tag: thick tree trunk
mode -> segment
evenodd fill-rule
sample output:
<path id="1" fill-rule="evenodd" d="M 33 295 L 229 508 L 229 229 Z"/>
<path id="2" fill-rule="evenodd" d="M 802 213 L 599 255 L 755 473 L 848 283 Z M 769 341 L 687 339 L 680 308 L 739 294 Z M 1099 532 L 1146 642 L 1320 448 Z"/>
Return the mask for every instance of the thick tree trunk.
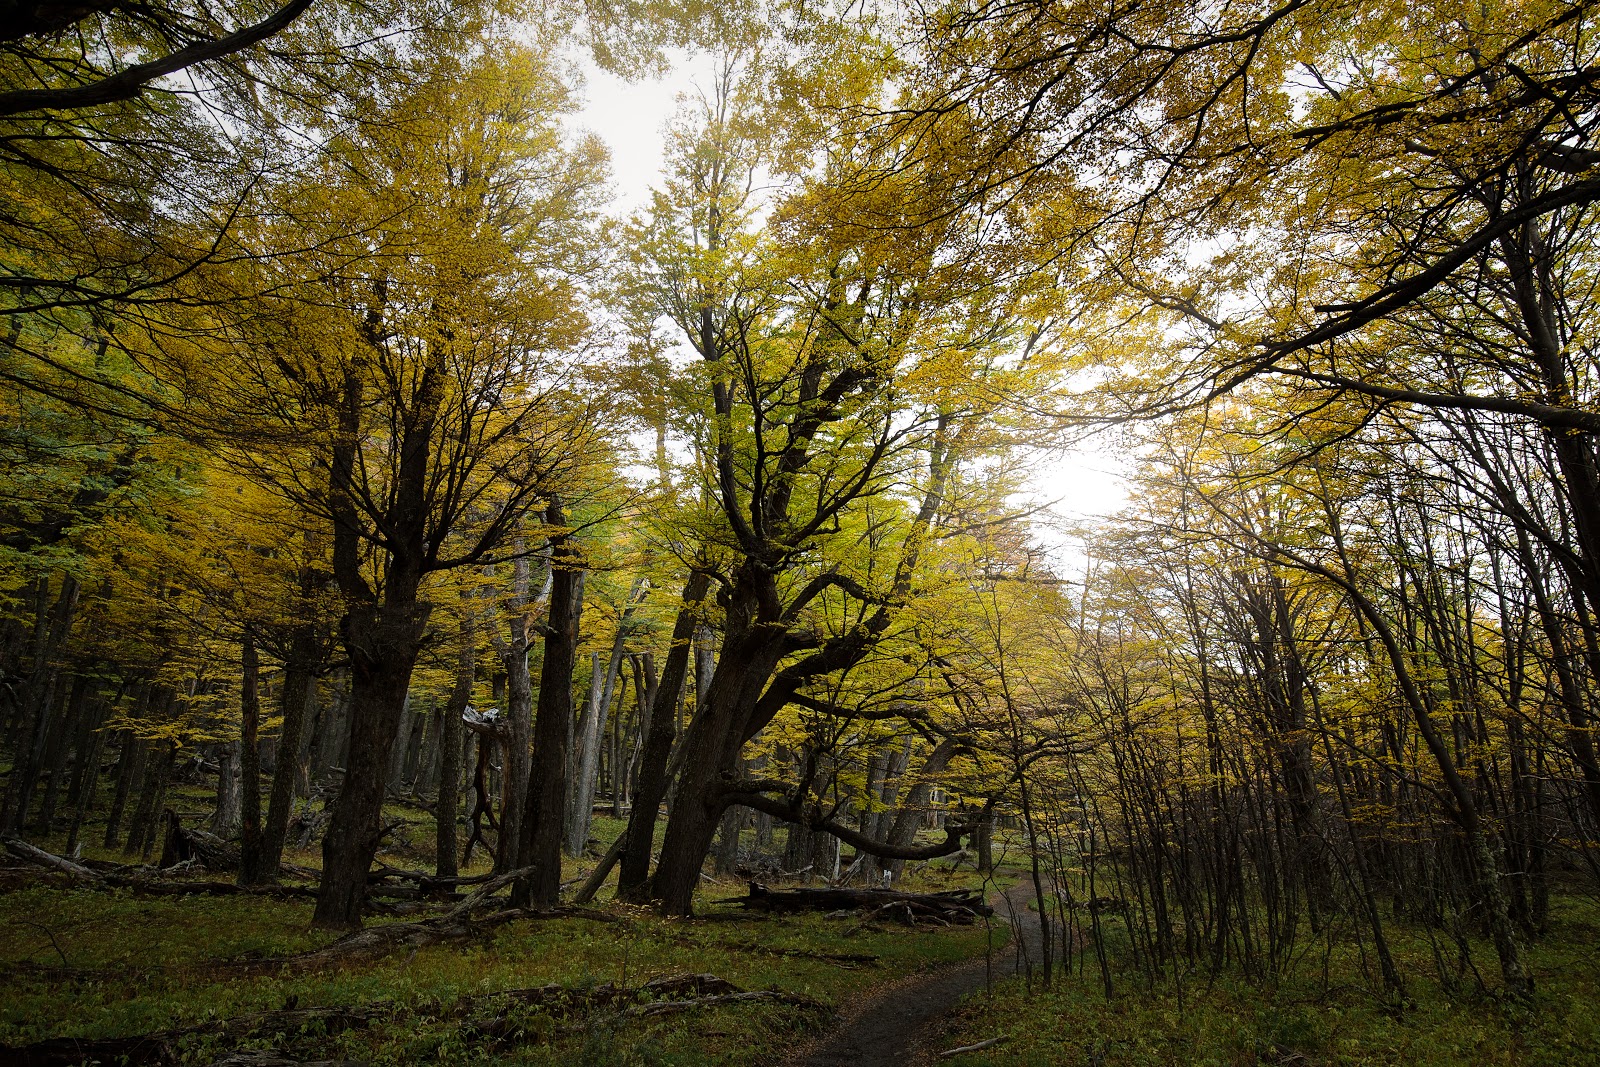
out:
<path id="1" fill-rule="evenodd" d="M 669 818 L 659 867 L 651 883 L 652 893 L 664 914 L 686 915 L 692 912 L 693 895 L 725 806 L 724 787 L 738 772 L 740 755 L 758 702 L 784 652 L 786 634 L 771 627 L 751 627 L 730 633 L 713 674 L 703 710 L 690 725 L 683 742 L 691 754 L 680 776 L 676 803 Z"/>
<path id="2" fill-rule="evenodd" d="M 314 778 L 314 762 L 320 734 L 323 728 L 325 717 L 320 697 L 320 679 L 314 677 L 307 687 L 301 731 L 301 740 L 297 757 L 297 772 L 294 778 L 292 800 L 302 799 L 310 795 Z"/>
<path id="3" fill-rule="evenodd" d="M 721 878 L 734 874 L 740 855 L 741 837 L 745 819 L 745 811 L 737 806 L 729 806 L 723 813 L 719 823 L 715 845 L 712 855 L 714 873 Z"/>
<path id="4" fill-rule="evenodd" d="M 521 840 L 521 823 L 526 803 L 531 764 L 532 681 L 528 665 L 530 570 L 526 557 L 515 561 L 513 597 L 509 606 L 508 639 L 496 642 L 506 680 L 506 701 L 508 728 L 505 783 L 502 796 L 501 838 L 513 846 L 500 848 L 496 858 L 496 873 L 504 873 L 514 868 L 517 851 L 515 843 Z"/>
<path id="5" fill-rule="evenodd" d="M 639 768 L 638 782 L 626 832 L 628 841 L 619 869 L 617 895 L 620 899 L 636 901 L 647 896 L 646 887 L 658 809 L 667 791 L 667 767 L 676 733 L 677 709 L 688 673 L 688 665 L 699 621 L 700 606 L 709 589 L 710 579 L 705 572 L 693 571 L 685 587 L 663 672 L 655 691 Z"/>
<path id="6" fill-rule="evenodd" d="M 501 647 L 501 664 L 506 672 L 506 708 L 509 731 L 506 741 L 506 783 L 501 791 L 501 841 L 522 841 L 522 817 L 528 803 L 528 777 L 531 773 L 531 746 L 533 742 L 533 678 L 528 671 L 528 622 L 519 605 L 512 609 L 510 620 L 510 639 Z M 502 848 L 494 859 L 494 870 L 499 874 L 515 868 L 516 848 Z M 519 600 L 525 600 L 528 571 L 526 561 L 518 560 Z"/>
<path id="7" fill-rule="evenodd" d="M 514 843 L 520 857 L 517 867 L 532 868 L 530 875 L 515 882 L 511 899 L 516 906 L 550 907 L 559 902 L 561 856 L 567 780 L 569 731 L 572 717 L 571 683 L 576 654 L 580 606 L 578 599 L 583 560 L 564 532 L 551 538 L 551 595 L 536 715 L 533 728 L 533 759 L 520 840 Z M 546 521 L 558 530 L 566 524 L 566 516 L 558 498 L 547 508 Z"/>
<path id="8" fill-rule="evenodd" d="M 344 643 L 350 658 L 351 685 L 346 769 L 322 845 L 323 871 L 313 923 L 326 929 L 359 927 L 366 894 L 367 875 L 378 844 L 391 745 L 404 710 L 412 672 L 422 641 L 430 606 L 416 602 L 414 586 L 409 590 L 392 589 L 389 604 L 353 608 L 342 622 Z"/>

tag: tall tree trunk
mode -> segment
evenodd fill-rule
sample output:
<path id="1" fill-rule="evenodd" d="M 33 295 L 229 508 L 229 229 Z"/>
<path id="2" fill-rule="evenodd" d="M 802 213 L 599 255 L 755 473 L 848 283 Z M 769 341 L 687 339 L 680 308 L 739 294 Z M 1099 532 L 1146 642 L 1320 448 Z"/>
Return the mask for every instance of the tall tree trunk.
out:
<path id="1" fill-rule="evenodd" d="M 787 634 L 770 626 L 740 625 L 737 617 L 730 619 L 729 631 L 711 681 L 703 711 L 692 721 L 682 742 L 693 754 L 679 777 L 677 801 L 669 818 L 659 866 L 651 884 L 652 894 L 665 914 L 689 915 L 702 868 L 727 801 L 724 796 L 726 782 L 738 774 L 740 753 L 752 728 L 752 719 L 774 670 L 785 653 Z M 754 624 L 755 613 L 730 610 L 730 616 L 740 615 Z"/>
<path id="2" fill-rule="evenodd" d="M 620 617 L 604 672 L 591 687 L 591 701 L 578 725 L 570 824 L 567 850 L 573 857 L 581 854 L 589 836 L 596 788 L 598 767 L 613 695 L 625 650 L 630 620 L 648 590 L 648 583 L 642 578 L 635 580 Z"/>
<path id="3" fill-rule="evenodd" d="M 320 734 L 313 763 L 313 777 L 319 784 L 335 772 L 343 773 L 348 735 L 349 675 L 347 670 L 341 669 L 333 672 L 327 704 L 319 726 Z"/>
<path id="4" fill-rule="evenodd" d="M 652 654 L 648 652 L 630 655 L 630 667 L 635 695 L 635 707 L 626 732 L 620 740 L 619 767 L 613 794 L 612 816 L 620 820 L 627 818 L 627 810 L 635 786 L 637 763 L 649 725 L 650 710 L 658 683 Z"/>
<path id="5" fill-rule="evenodd" d="M 313 923 L 326 928 L 358 927 L 366 896 L 367 875 L 378 846 L 390 751 L 404 710 L 411 677 L 421 647 L 430 607 L 417 601 L 415 584 L 408 589 L 391 588 L 385 605 L 355 606 L 341 623 L 350 664 L 351 682 L 346 769 L 322 846 L 323 872 Z"/>
<path id="6" fill-rule="evenodd" d="M 52 833 L 56 806 L 63 780 L 67 774 L 71 740 L 80 731 L 91 682 L 86 675 L 75 675 L 62 713 L 53 717 L 46 737 L 40 769 L 45 776 L 45 786 L 35 824 L 36 831 L 43 836 Z"/>
<path id="7" fill-rule="evenodd" d="M 677 709 L 688 674 L 688 666 L 699 623 L 701 604 L 710 588 L 709 574 L 694 570 L 686 583 L 663 670 L 649 715 L 636 790 L 626 832 L 628 841 L 619 870 L 617 892 L 618 899 L 637 901 L 648 896 L 647 883 L 656 819 L 668 785 L 666 770 L 676 734 Z"/>
<path id="8" fill-rule="evenodd" d="M 505 783 L 502 796 L 501 839 L 513 847 L 502 847 L 496 854 L 496 869 L 501 872 L 511 869 L 517 856 L 516 844 L 521 838 L 521 822 L 526 805 L 531 763 L 532 682 L 528 661 L 529 648 L 530 568 L 526 557 L 519 557 L 514 564 L 513 592 L 508 608 L 508 638 L 495 641 L 506 680 L 506 701 L 508 728 Z"/>
<path id="9" fill-rule="evenodd" d="M 77 579 L 67 575 L 53 606 L 48 608 L 48 582 L 41 582 L 36 608 L 35 636 L 32 651 L 29 677 L 12 735 L 13 764 L 0 810 L 0 831 L 18 831 L 25 821 L 43 756 L 51 721 L 50 710 L 54 702 L 59 673 L 56 662 L 68 636 L 80 589 Z"/>
<path id="10" fill-rule="evenodd" d="M 266 880 L 263 865 L 262 847 L 260 767 L 260 662 L 253 636 L 247 629 L 243 640 L 242 653 L 240 772 L 241 836 L 241 857 L 238 884 L 246 886 L 260 884 Z"/>
<path id="11" fill-rule="evenodd" d="M 369 585 L 362 548 L 365 531 L 355 503 L 360 494 L 357 473 L 366 385 L 354 366 L 347 370 L 338 406 L 339 432 L 331 449 L 328 496 L 333 524 L 332 564 L 334 577 L 347 609 L 339 625 L 351 675 L 346 769 L 322 845 L 323 869 L 313 922 L 323 928 L 352 928 L 360 925 L 370 866 L 378 845 L 389 757 L 432 606 L 419 599 L 423 580 L 435 556 L 437 540 L 430 546 L 430 460 L 437 417 L 445 395 L 446 354 L 435 340 L 420 367 L 412 404 L 406 408 L 395 450 L 395 465 L 384 513 L 383 582 L 380 590 Z M 369 342 L 380 345 L 384 291 L 380 291 L 366 324 Z"/>
<path id="12" fill-rule="evenodd" d="M 550 907 L 559 902 L 561 856 L 567 780 L 569 730 L 572 722 L 572 677 L 576 656 L 580 607 L 579 590 L 583 566 L 581 555 L 565 531 L 553 535 L 550 542 L 551 594 L 536 714 L 533 726 L 533 757 L 520 838 L 516 843 L 519 867 L 532 867 L 532 873 L 514 884 L 513 901 L 521 906 Z M 559 498 L 553 498 L 546 512 L 546 523 L 559 531 L 566 525 L 566 516 Z"/>
<path id="13" fill-rule="evenodd" d="M 72 857 L 78 850 L 81 830 L 89 812 L 93 809 L 101 772 L 100 765 L 108 732 L 101 728 L 111 705 L 99 699 L 85 721 L 86 732 L 80 751 L 80 764 L 76 769 L 68 804 L 72 811 L 72 818 L 63 854 Z"/>
<path id="14" fill-rule="evenodd" d="M 133 734 L 131 730 L 122 730 L 120 736 L 115 788 L 102 844 L 104 848 L 111 849 L 118 846 L 121 835 L 121 827 L 128 799 L 136 779 L 141 773 L 140 765 L 144 757 L 144 742 Z M 148 700 L 149 686 L 146 685 L 139 704 L 144 705 Z"/>
<path id="15" fill-rule="evenodd" d="M 292 815 L 297 782 L 300 777 L 301 736 L 305 728 L 308 709 L 314 704 L 317 679 L 306 658 L 315 655 L 317 644 L 314 633 L 305 641 L 296 640 L 285 676 L 280 697 L 282 724 L 277 748 L 278 758 L 273 778 L 265 824 L 262 831 L 259 877 L 268 882 L 276 881 L 281 863 L 289 822 Z"/>
<path id="16" fill-rule="evenodd" d="M 475 678 L 475 627 L 473 614 L 463 607 L 460 623 L 460 641 L 455 682 L 443 712 L 440 727 L 439 783 L 436 804 L 436 875 L 442 879 L 458 875 L 457 853 L 457 820 L 463 752 L 463 715 L 470 702 Z"/>
<path id="17" fill-rule="evenodd" d="M 230 837 L 239 830 L 241 811 L 240 780 L 241 741 L 236 740 L 218 745 L 218 783 L 211 825 L 212 832 L 221 836 Z"/>
<path id="18" fill-rule="evenodd" d="M 145 760 L 144 775 L 124 852 L 127 855 L 149 856 L 155 840 L 167 783 L 176 760 L 177 746 L 169 740 L 161 740 L 153 745 L 155 756 Z"/>

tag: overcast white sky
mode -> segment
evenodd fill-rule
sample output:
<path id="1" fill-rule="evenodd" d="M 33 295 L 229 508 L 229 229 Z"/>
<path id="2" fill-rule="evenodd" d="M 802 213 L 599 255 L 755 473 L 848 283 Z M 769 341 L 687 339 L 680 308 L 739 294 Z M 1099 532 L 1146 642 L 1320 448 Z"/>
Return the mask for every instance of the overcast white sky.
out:
<path id="1" fill-rule="evenodd" d="M 610 146 L 615 200 L 614 213 L 622 217 L 648 203 L 649 189 L 660 181 L 663 153 L 663 127 L 676 108 L 679 94 L 693 94 L 697 88 L 693 59 L 684 59 L 664 79 L 629 82 L 592 68 L 586 71 L 585 106 L 573 117 L 572 126 L 596 132 Z M 1121 475 L 1126 469 L 1126 457 L 1110 442 L 1076 449 L 1042 466 L 1034 484 L 1038 498 L 1055 502 L 1051 510 L 1067 526 L 1112 513 L 1127 502 L 1126 484 Z M 1041 532 L 1043 539 L 1060 548 L 1063 564 L 1075 570 L 1083 557 L 1065 534 Z"/>

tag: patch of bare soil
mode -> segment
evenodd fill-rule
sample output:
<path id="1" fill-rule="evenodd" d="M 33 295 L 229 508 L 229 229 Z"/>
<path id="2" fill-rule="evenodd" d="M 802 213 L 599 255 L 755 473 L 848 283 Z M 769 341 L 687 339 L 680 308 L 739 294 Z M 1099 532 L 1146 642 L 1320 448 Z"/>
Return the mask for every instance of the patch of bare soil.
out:
<path id="1" fill-rule="evenodd" d="M 922 1067 L 935 1061 L 939 1049 L 933 1046 L 957 1002 L 964 996 L 986 989 L 989 983 L 1022 969 L 1024 955 L 1013 942 L 994 952 L 990 958 L 979 958 L 898 982 L 846 1012 L 839 1026 L 787 1060 L 782 1067 Z M 1009 921 L 1014 929 L 1020 927 L 1027 959 L 1041 959 L 1040 931 L 1036 916 L 1027 910 L 1034 888 L 1025 881 L 993 899 L 997 920 Z"/>

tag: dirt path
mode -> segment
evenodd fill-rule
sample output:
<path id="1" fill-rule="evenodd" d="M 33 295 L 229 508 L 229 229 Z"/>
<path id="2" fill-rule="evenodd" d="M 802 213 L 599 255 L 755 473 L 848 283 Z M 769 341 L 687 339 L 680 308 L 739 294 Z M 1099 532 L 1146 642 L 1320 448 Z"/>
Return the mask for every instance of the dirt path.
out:
<path id="1" fill-rule="evenodd" d="M 927 974 L 917 975 L 890 987 L 848 1012 L 838 1027 L 786 1061 L 782 1067 L 917 1067 L 932 1062 L 938 1050 L 925 1044 L 936 1036 L 959 998 L 984 989 L 991 976 L 996 980 L 1021 968 L 1015 944 L 1007 943 L 988 960 L 982 957 Z M 1036 917 L 1027 907 L 1034 894 L 1031 882 L 1024 880 L 1004 894 L 992 897 L 997 921 L 1011 921 L 1013 915 L 1021 919 L 1028 957 L 1037 963 L 1041 956 L 1040 932 Z"/>

